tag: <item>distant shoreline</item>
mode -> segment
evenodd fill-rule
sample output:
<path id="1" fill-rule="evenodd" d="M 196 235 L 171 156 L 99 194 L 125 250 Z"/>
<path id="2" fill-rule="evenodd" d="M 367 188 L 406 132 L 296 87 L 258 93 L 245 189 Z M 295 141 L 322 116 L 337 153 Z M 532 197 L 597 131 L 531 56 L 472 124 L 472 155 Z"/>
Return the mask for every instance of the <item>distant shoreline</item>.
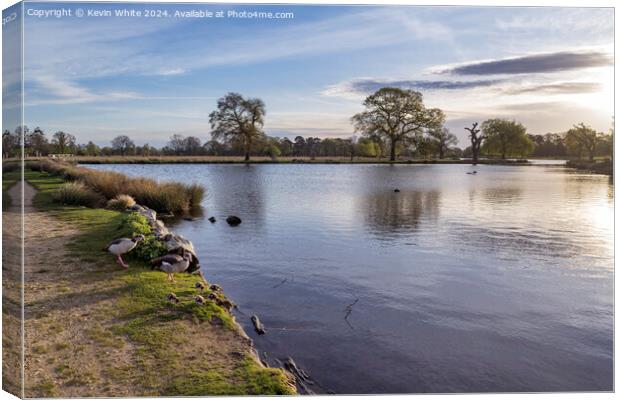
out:
<path id="1" fill-rule="evenodd" d="M 274 159 L 267 157 L 256 157 L 246 161 L 241 157 L 193 156 L 164 156 L 152 157 L 136 156 L 82 157 L 67 157 L 66 161 L 74 162 L 80 164 L 463 164 L 468 165 L 472 164 L 472 160 L 452 159 L 404 159 L 393 161 L 387 159 L 365 158 L 356 158 L 352 160 L 347 157 L 338 158 L 330 157 L 319 157 L 312 159 L 309 157 L 285 157 Z M 531 163 L 527 160 L 519 160 L 511 159 L 507 160 L 495 159 L 478 160 L 477 164 L 508 165 L 527 165 Z"/>

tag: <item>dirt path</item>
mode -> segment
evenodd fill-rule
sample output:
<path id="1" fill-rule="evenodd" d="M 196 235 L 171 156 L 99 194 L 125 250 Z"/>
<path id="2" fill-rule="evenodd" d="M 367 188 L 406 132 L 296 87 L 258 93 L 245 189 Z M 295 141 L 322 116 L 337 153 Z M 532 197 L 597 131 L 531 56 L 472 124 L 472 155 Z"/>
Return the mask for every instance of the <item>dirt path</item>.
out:
<path id="1" fill-rule="evenodd" d="M 128 335 L 117 333 L 124 323 L 115 311 L 119 302 L 127 301 L 128 286 L 124 279 L 111 279 L 111 272 L 120 273 L 112 258 L 103 256 L 95 262 L 78 258 L 66 248 L 71 241 L 80 240 L 79 231 L 45 212 L 38 211 L 31 205 L 36 189 L 26 183 L 25 190 L 25 367 L 25 397 L 95 397 L 159 395 L 173 393 L 179 381 L 186 387 L 189 370 L 202 380 L 197 385 L 214 384 L 207 389 L 228 388 L 244 378 L 239 374 L 252 351 L 248 340 L 241 331 L 224 329 L 221 325 L 180 320 L 158 322 L 159 332 L 169 332 L 170 338 L 164 337 L 166 349 L 156 345 L 162 338 L 143 338 L 138 343 Z M 19 226 L 19 208 L 13 208 L 2 214 L 6 225 Z M 19 375 L 11 376 L 17 369 L 6 370 L 5 375 L 19 394 Z M 19 328 L 19 307 L 15 307 L 14 315 L 2 314 L 6 322 L 13 322 Z M 19 190 L 9 190 L 14 199 L 13 204 L 19 204 Z M 4 230 L 5 245 L 16 238 Z M 12 290 L 15 304 L 19 305 L 19 290 Z M 13 350 L 19 350 L 20 343 L 13 341 Z M 12 362 L 19 363 L 18 351 Z"/>

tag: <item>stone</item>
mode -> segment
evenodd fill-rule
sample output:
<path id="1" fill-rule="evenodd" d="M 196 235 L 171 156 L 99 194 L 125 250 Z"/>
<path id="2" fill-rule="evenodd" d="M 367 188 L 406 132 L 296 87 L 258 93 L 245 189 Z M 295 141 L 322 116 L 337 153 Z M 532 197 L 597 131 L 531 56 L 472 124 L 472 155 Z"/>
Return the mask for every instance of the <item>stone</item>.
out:
<path id="1" fill-rule="evenodd" d="M 240 224 L 241 224 L 242 220 L 239 217 L 235 216 L 229 216 L 226 218 L 226 222 L 231 226 L 236 226 Z"/>

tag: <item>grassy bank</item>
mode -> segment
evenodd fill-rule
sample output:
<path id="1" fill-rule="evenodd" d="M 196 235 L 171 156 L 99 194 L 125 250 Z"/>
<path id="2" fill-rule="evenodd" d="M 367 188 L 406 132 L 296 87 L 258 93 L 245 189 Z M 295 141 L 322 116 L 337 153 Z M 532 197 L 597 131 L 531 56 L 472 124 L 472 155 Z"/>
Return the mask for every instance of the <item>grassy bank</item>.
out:
<path id="1" fill-rule="evenodd" d="M 603 174 L 611 176 L 613 175 L 613 162 L 610 160 L 596 160 L 592 162 L 580 160 L 569 160 L 566 164 L 567 167 L 574 168 L 579 170 L 586 171 L 599 174 Z"/>
<path id="2" fill-rule="evenodd" d="M 157 182 L 151 179 L 143 178 L 131 178 L 119 173 L 108 171 L 98 171 L 61 162 L 45 160 L 27 162 L 31 168 L 49 173 L 59 177 L 68 182 L 78 182 L 91 192 L 83 194 L 90 198 L 90 203 L 102 205 L 106 202 L 120 195 L 130 195 L 140 204 L 153 209 L 158 212 L 169 213 L 181 213 L 186 212 L 193 208 L 199 207 L 205 193 L 205 189 L 199 185 L 190 185 L 177 182 Z"/>
<path id="3" fill-rule="evenodd" d="M 168 282 L 163 272 L 151 270 L 138 252 L 126 258 L 131 266 L 128 270 L 118 269 L 110 255 L 100 250 L 111 239 L 131 235 L 139 230 L 149 235 L 149 228 L 130 214 L 111 210 L 58 205 L 54 200 L 54 193 L 62 187 L 65 179 L 42 171 L 26 171 L 26 180 L 38 189 L 33 203 L 37 210 L 61 222 L 60 226 L 74 228 L 79 234 L 65 244 L 71 263 L 71 274 L 51 274 L 56 262 L 63 263 L 66 256 L 57 261 L 48 256 L 44 261 L 45 271 L 36 271 L 36 280 L 29 281 L 35 286 L 45 282 L 45 288 L 39 291 L 37 287 L 27 288 L 26 311 L 28 317 L 27 338 L 35 333 L 41 337 L 26 344 L 32 365 L 30 369 L 38 372 L 27 392 L 30 397 L 51 396 L 93 396 L 123 395 L 130 396 L 242 394 L 291 394 L 295 392 L 289 377 L 281 370 L 262 367 L 254 356 L 248 340 L 227 310 L 208 300 L 203 306 L 194 302 L 193 297 L 200 293 L 193 287 L 198 277 L 179 273 L 174 283 Z M 180 303 L 170 303 L 166 298 L 171 291 L 180 299 Z M 26 246 L 35 252 L 40 244 L 28 239 Z M 66 304 L 77 305 L 74 316 Z M 75 333 L 69 334 L 72 323 L 77 327 Z"/>
<path id="4" fill-rule="evenodd" d="M 97 157 L 75 157 L 71 159 L 75 162 L 86 164 L 247 164 L 243 157 L 205 156 L 159 156 L 155 157 L 135 156 L 99 156 Z M 390 161 L 386 158 L 364 157 L 356 157 L 352 160 L 348 157 L 317 157 L 313 159 L 309 157 L 281 157 L 274 159 L 267 157 L 252 157 L 249 163 L 254 164 L 471 164 L 471 160 L 440 159 L 399 159 L 395 161 Z M 521 164 L 528 162 L 525 160 L 506 160 L 494 159 L 492 160 L 480 160 L 478 164 Z"/>

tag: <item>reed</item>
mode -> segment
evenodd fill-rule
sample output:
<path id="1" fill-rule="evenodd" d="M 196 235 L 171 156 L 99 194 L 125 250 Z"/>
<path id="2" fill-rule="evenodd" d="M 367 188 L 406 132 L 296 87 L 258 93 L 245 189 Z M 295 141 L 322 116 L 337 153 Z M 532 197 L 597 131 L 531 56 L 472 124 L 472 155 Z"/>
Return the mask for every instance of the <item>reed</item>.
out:
<path id="1" fill-rule="evenodd" d="M 62 176 L 64 180 L 72 182 L 79 182 L 106 199 L 111 200 L 123 195 L 131 196 L 137 203 L 153 209 L 158 212 L 169 213 L 187 212 L 191 209 L 199 207 L 206 190 L 200 185 L 190 185 L 174 182 L 159 182 L 146 178 L 131 178 L 120 173 L 108 171 L 98 171 L 61 162 L 48 160 L 41 160 L 30 167 L 56 175 Z"/>
<path id="2" fill-rule="evenodd" d="M 58 191 L 54 193 L 54 200 L 62 204 L 66 205 L 87 206 L 85 207 L 95 208 L 102 204 L 105 200 L 101 195 L 95 192 L 81 182 L 67 182 Z"/>

